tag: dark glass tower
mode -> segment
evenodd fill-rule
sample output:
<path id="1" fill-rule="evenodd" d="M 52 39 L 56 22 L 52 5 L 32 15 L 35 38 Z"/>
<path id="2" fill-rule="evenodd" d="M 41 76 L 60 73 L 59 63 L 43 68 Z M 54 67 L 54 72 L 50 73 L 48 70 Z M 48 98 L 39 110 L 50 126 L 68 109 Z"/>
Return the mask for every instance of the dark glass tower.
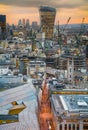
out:
<path id="1" fill-rule="evenodd" d="M 51 7 L 45 6 L 40 6 L 39 13 L 40 11 L 40 17 L 41 27 L 41 31 L 44 32 L 45 32 L 45 38 L 48 39 L 52 39 L 53 37 L 53 32 L 54 24 L 56 13 L 56 9 Z"/>
<path id="2" fill-rule="evenodd" d="M 0 15 L 0 24 L 2 36 L 2 39 L 5 39 L 6 33 L 6 15 Z"/>
<path id="3" fill-rule="evenodd" d="M 88 58 L 88 45 L 86 45 L 86 58 Z"/>

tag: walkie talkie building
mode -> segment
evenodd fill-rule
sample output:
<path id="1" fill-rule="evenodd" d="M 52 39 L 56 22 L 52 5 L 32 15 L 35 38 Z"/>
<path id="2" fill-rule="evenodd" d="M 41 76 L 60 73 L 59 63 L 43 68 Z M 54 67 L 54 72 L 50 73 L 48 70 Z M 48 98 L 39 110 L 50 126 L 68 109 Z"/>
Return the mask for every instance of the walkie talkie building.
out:
<path id="1" fill-rule="evenodd" d="M 41 27 L 41 31 L 44 32 L 45 32 L 45 38 L 48 39 L 52 39 L 53 37 L 53 31 L 55 19 L 56 13 L 56 9 L 51 7 L 45 6 L 40 6 L 39 13 L 40 11 L 40 17 Z"/>

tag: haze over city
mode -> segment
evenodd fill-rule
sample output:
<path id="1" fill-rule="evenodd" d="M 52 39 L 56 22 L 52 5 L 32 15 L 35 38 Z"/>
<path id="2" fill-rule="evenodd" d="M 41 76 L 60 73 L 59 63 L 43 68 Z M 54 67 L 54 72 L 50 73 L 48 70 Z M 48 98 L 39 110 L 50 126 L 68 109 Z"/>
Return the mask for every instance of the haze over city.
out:
<path id="1" fill-rule="evenodd" d="M 88 10 L 88 0 L 30 0 L 0 0 L 0 130 L 88 130 Z"/>
<path id="2" fill-rule="evenodd" d="M 85 23 L 87 23 L 88 21 L 88 1 L 86 0 L 73 0 L 75 1 L 67 0 L 53 0 L 55 1 L 49 0 L 47 4 L 47 0 L 41 1 L 43 0 L 14 0 L 16 1 L 12 0 L 0 0 L 0 14 L 5 14 L 7 17 L 7 23 L 12 24 L 17 24 L 19 19 L 26 18 L 24 19 L 28 18 L 30 20 L 30 24 L 33 21 L 38 21 L 38 23 L 40 23 L 39 10 L 38 11 L 39 6 L 44 5 L 48 4 L 46 5 L 54 7 L 57 9 L 56 22 L 55 20 L 56 25 L 58 20 L 60 21 L 60 24 L 65 24 L 67 19 L 69 18 L 67 17 L 71 17 L 72 18 L 70 22 L 71 23 L 80 23 L 82 22 L 82 18 L 85 18 Z"/>

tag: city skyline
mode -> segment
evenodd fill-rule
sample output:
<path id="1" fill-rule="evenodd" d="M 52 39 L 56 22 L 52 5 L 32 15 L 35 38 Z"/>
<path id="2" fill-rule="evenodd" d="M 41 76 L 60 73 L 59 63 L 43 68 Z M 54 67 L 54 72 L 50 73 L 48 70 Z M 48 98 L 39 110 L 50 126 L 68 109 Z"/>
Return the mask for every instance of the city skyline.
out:
<path id="1" fill-rule="evenodd" d="M 14 0 L 16 1 L 10 0 L 0 0 L 0 14 L 3 14 L 7 16 L 7 23 L 12 24 L 17 24 L 19 19 L 24 19 L 22 18 L 29 19 L 31 24 L 32 22 L 33 21 L 38 21 L 36 22 L 40 23 L 39 8 L 39 6 L 44 5 L 46 5 L 47 1 L 47 0 L 42 1 L 42 0 Z M 68 18 L 71 17 L 71 19 L 69 23 L 80 23 L 82 22 L 82 18 L 85 18 L 85 23 L 88 23 L 88 1 L 86 0 L 73 0 L 75 1 L 67 0 L 56 0 L 54 1 L 50 0 L 47 5 L 53 7 L 55 7 L 57 11 L 56 16 L 55 23 L 56 25 L 59 19 L 60 24 L 65 24 Z"/>

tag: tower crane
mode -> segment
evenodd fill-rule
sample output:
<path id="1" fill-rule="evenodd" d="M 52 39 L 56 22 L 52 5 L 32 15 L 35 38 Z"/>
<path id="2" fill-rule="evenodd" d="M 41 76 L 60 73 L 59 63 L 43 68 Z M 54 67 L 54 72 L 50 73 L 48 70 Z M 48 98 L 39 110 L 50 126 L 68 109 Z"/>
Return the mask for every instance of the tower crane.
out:
<path id="1" fill-rule="evenodd" d="M 58 43 L 60 46 L 61 48 L 62 40 L 60 30 L 59 24 L 59 20 L 58 22 Z"/>
<path id="2" fill-rule="evenodd" d="M 60 46 L 60 48 L 63 43 L 61 42 L 63 42 L 62 38 L 62 34 L 64 36 L 64 40 L 66 36 L 65 36 L 64 32 L 67 26 L 71 19 L 71 17 L 69 17 L 67 21 L 62 30 L 62 33 L 60 33 L 59 20 L 58 23 L 58 43 Z"/>
<path id="3" fill-rule="evenodd" d="M 63 28 L 63 32 L 64 32 L 67 26 L 71 19 L 71 17 L 69 17 L 66 23 Z"/>
<path id="4" fill-rule="evenodd" d="M 85 19 L 86 18 L 82 18 L 82 24 L 81 22 L 80 32 L 79 33 L 75 35 L 76 43 L 76 47 L 79 48 L 79 44 L 80 46 L 82 41 L 81 40 L 81 36 L 84 32 L 83 28 L 84 30 L 84 24 L 83 26 Z"/>
<path id="5" fill-rule="evenodd" d="M 85 28 L 84 24 L 85 18 L 82 18 L 81 28 L 80 31 L 79 35 L 80 33 L 80 35 L 84 33 L 84 26 Z"/>

